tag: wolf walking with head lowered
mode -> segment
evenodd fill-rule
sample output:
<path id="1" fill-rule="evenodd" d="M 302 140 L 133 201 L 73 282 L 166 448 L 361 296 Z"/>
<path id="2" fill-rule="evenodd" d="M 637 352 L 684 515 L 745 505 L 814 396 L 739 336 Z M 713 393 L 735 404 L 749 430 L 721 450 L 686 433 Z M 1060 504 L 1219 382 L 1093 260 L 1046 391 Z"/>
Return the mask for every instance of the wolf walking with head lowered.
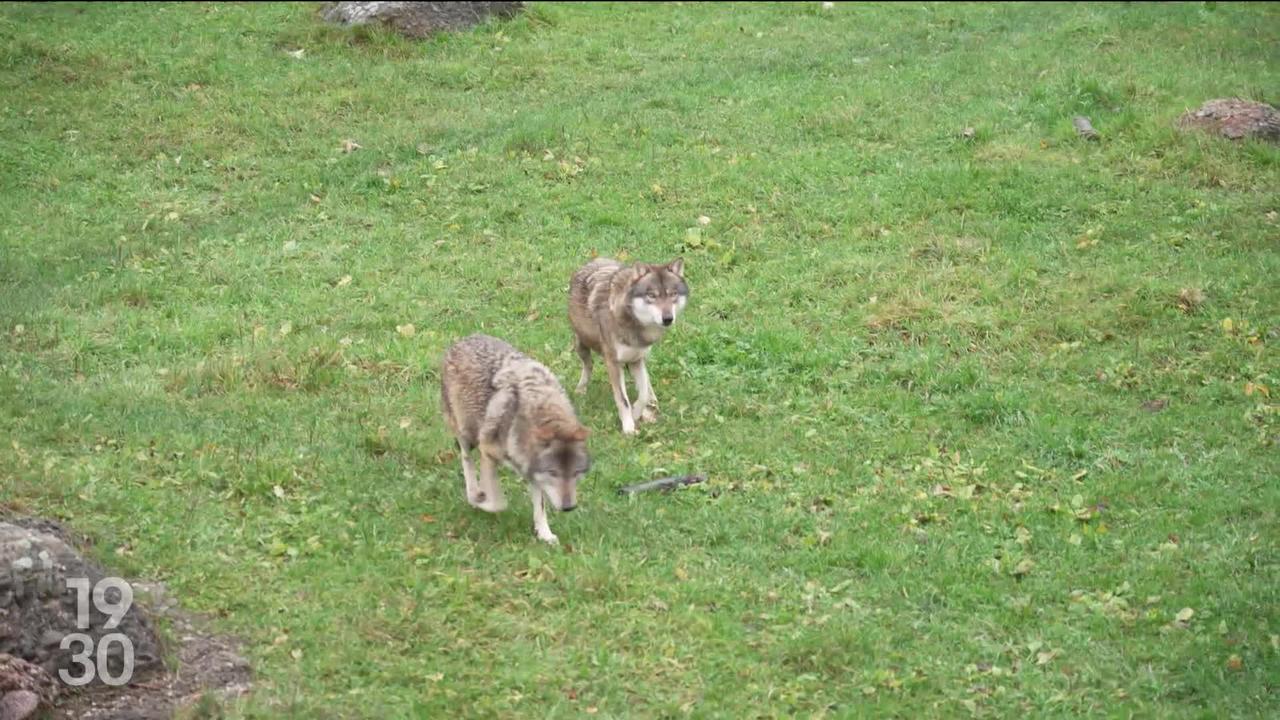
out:
<path id="1" fill-rule="evenodd" d="M 534 531 L 538 538 L 553 545 L 559 541 L 549 528 L 543 503 L 544 495 L 558 510 L 567 511 L 575 509 L 577 484 L 590 467 L 590 458 L 584 444 L 590 432 L 579 422 L 564 390 L 549 369 L 501 340 L 484 335 L 473 335 L 450 346 L 443 359 L 441 375 L 442 412 L 445 422 L 458 440 L 468 502 L 479 509 L 495 513 L 505 509 L 506 501 L 498 481 L 497 465 L 502 462 L 526 479 L 533 506 Z M 480 450 L 479 475 L 470 457 L 473 447 Z"/>
<path id="2" fill-rule="evenodd" d="M 576 350 L 582 362 L 582 373 L 576 392 L 586 392 L 592 370 L 592 352 L 600 353 L 604 361 L 624 434 L 629 435 L 636 433 L 636 422 L 656 420 L 655 408 L 657 403 L 645 364 L 650 348 L 661 340 L 687 302 L 689 290 L 683 275 L 683 259 L 679 258 L 664 265 L 638 263 L 628 267 L 613 259 L 599 258 L 585 265 L 573 275 L 570 286 L 569 315 L 576 339 Z M 628 396 L 622 371 L 623 364 L 629 369 L 636 387 L 636 399 L 633 404 Z"/>

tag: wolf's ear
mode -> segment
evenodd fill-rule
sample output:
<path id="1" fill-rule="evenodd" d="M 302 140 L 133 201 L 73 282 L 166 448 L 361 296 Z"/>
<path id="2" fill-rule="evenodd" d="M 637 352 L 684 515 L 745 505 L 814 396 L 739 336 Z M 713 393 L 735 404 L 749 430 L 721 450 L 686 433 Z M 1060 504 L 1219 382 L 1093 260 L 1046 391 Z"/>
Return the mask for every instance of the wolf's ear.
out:
<path id="1" fill-rule="evenodd" d="M 567 439 L 578 442 L 584 442 L 590 435 L 590 430 L 584 426 L 580 425 L 568 434 Z"/>
<path id="2" fill-rule="evenodd" d="M 676 275 L 683 277 L 684 261 L 682 257 L 678 257 L 667 265 L 667 268 Z"/>

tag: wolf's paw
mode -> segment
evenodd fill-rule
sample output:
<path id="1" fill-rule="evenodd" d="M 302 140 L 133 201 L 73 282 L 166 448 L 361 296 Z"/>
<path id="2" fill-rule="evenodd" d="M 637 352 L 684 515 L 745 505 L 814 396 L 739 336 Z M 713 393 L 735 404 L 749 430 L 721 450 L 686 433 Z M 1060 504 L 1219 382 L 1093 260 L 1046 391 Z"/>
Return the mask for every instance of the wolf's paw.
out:
<path id="1" fill-rule="evenodd" d="M 543 542 L 553 545 L 559 545 L 558 537 L 553 533 L 548 530 L 544 533 L 535 531 L 537 538 Z"/>
<path id="2" fill-rule="evenodd" d="M 658 414 L 656 406 L 652 405 L 648 405 L 640 411 L 636 417 L 637 422 L 648 423 L 656 422 L 658 418 Z"/>
<path id="3" fill-rule="evenodd" d="M 481 510 L 492 513 L 496 513 L 501 512 L 506 509 L 507 503 L 504 496 L 490 496 L 484 492 L 478 492 L 473 496 L 468 498 L 470 504 L 474 507 Z"/>
<path id="4" fill-rule="evenodd" d="M 634 419 L 629 412 L 622 417 L 622 433 L 628 436 L 635 435 L 637 431 Z"/>
<path id="5" fill-rule="evenodd" d="M 588 388 L 588 382 L 580 382 L 575 388 L 574 392 L 578 395 L 586 395 Z"/>

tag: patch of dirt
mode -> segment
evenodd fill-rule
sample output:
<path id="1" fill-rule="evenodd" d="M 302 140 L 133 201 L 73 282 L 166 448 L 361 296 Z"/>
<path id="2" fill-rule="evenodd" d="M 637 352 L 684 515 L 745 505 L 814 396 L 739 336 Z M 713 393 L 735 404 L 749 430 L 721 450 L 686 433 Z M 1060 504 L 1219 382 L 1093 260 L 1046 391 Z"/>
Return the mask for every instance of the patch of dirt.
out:
<path id="1" fill-rule="evenodd" d="M 54 706 L 36 717 L 59 720 L 156 720 L 172 718 L 179 711 L 200 703 L 200 711 L 211 711 L 250 692 L 253 673 L 237 639 L 212 632 L 210 620 L 182 609 L 163 584 L 125 578 L 134 593 L 134 605 L 117 628 L 133 642 L 137 651 L 135 672 L 127 684 L 114 687 L 97 682 L 82 688 L 69 687 L 58 681 L 56 673 L 34 664 L 43 658 L 0 657 L 0 717 L 28 717 L 29 705 Z M 18 551 L 39 546 L 55 557 L 52 569 L 65 575 L 100 578 L 104 570 L 80 554 L 93 544 L 91 539 L 60 523 L 38 518 L 18 517 L 0 508 L 0 527 L 33 532 L 29 538 L 11 538 L 7 547 L 18 561 L 29 560 Z M 14 586 L 12 574 L 0 576 L 8 584 L 0 604 L 0 615 L 13 621 L 12 612 L 30 612 L 33 604 L 25 599 L 44 590 L 35 582 Z M 46 695 L 39 686 L 23 681 L 22 666 L 40 670 L 56 691 Z M 46 612 L 34 618 L 61 617 L 48 608 L 60 608 L 65 594 L 46 591 L 47 599 L 34 595 Z M 31 651 L 18 632 L 15 637 L 5 636 L 11 651 Z M 124 631 L 128 621 L 147 629 L 146 635 Z M 144 663 L 143 646 L 149 643 L 151 659 Z M 167 634 L 157 637 L 151 628 L 167 628 Z M 24 623 L 32 618 L 19 614 L 17 622 Z M 60 632 L 62 625 L 51 625 L 52 630 Z"/>
<path id="2" fill-rule="evenodd" d="M 78 692 L 66 690 L 61 701 L 48 716 L 53 720 L 156 720 L 172 718 L 177 711 L 194 705 L 207 696 L 220 705 L 247 694 L 251 689 L 252 672 L 248 662 L 240 653 L 240 644 L 236 639 L 211 633 L 205 619 L 179 608 L 161 583 L 129 582 L 157 623 L 169 627 L 170 637 L 165 644 L 171 668 L 136 677 L 129 683 L 120 687 L 97 686 Z"/>

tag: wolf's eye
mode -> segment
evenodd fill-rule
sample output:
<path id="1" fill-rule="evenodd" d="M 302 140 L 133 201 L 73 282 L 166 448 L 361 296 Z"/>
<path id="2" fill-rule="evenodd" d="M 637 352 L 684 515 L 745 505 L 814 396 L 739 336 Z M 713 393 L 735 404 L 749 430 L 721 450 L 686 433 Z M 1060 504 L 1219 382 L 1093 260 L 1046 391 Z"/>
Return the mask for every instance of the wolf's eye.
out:
<path id="1" fill-rule="evenodd" d="M 646 294 L 647 299 L 651 301 L 657 299 L 657 293 L 653 291 L 651 291 Z"/>

